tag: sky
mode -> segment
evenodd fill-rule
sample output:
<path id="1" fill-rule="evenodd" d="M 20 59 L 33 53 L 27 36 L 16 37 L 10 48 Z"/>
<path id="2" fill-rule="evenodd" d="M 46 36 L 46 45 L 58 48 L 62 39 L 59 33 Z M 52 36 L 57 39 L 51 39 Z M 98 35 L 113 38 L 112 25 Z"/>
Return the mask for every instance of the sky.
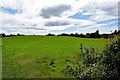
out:
<path id="1" fill-rule="evenodd" d="M 19 34 L 17 33 L 29 35 L 35 34 L 38 35 L 44 35 L 50 33 L 56 34 L 67 33 L 82 33 L 84 34 L 94 32 L 97 30 L 99 30 L 101 34 L 104 33 L 112 33 L 110 32 L 118 29 L 118 1 L 120 0 L 1 0 L 0 3 L 0 33 L 11 34 Z"/>

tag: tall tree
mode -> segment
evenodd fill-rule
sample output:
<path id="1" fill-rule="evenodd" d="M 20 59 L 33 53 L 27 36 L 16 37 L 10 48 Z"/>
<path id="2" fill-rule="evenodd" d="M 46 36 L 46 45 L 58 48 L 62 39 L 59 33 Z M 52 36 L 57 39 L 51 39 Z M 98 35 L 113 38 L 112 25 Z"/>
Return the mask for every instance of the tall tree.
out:
<path id="1" fill-rule="evenodd" d="M 117 35 L 117 30 L 116 31 L 115 29 L 114 34 Z"/>
<path id="2" fill-rule="evenodd" d="M 100 38 L 99 31 L 98 29 L 95 33 L 95 37 L 98 38 Z"/>

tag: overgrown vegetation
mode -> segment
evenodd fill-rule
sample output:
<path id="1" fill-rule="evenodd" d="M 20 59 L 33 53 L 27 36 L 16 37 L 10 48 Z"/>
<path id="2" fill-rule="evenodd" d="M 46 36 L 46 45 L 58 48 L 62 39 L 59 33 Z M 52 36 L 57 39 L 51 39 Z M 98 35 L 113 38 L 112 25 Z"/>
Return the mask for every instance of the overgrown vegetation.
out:
<path id="1" fill-rule="evenodd" d="M 111 41 L 109 42 L 111 43 L 107 44 L 105 49 L 103 53 L 104 53 L 104 57 L 103 60 L 104 58 L 103 62 L 106 66 L 107 67 L 106 72 L 106 78 L 109 79 L 115 79 L 115 80 L 119 78 L 120 80 L 120 36 L 117 37 Z"/>
<path id="2" fill-rule="evenodd" d="M 80 46 L 80 52 L 81 52 L 80 56 L 82 57 L 79 57 L 84 59 L 79 59 L 82 61 L 77 62 L 75 65 L 73 64 L 68 63 L 62 71 L 65 75 L 71 75 L 78 79 L 94 79 L 92 78 L 99 80 L 97 79 L 102 80 L 116 80 L 120 79 L 120 37 L 117 37 L 111 41 L 110 42 L 110 43 L 106 45 L 106 48 L 102 51 L 95 50 L 94 48 L 87 48 L 82 46 L 82 43 Z"/>

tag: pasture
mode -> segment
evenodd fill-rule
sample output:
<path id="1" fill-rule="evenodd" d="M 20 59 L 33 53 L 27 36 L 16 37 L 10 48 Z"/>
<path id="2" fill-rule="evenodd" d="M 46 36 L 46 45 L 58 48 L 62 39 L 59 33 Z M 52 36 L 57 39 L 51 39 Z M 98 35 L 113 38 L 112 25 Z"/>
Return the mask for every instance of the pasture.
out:
<path id="1" fill-rule="evenodd" d="M 60 72 L 65 66 L 67 62 L 70 62 L 74 64 L 76 61 L 80 60 L 79 53 L 80 55 L 80 43 L 84 44 L 82 45 L 90 48 L 93 47 L 102 50 L 105 46 L 106 39 L 102 39 L 84 38 L 71 37 L 63 36 L 42 36 L 38 35 L 34 36 L 26 35 L 28 36 L 22 36 L 6 37 L 2 38 L 2 65 L 3 63 L 2 72 L 2 77 L 5 78 L 69 78 L 72 76 L 66 76 L 62 73 Z"/>

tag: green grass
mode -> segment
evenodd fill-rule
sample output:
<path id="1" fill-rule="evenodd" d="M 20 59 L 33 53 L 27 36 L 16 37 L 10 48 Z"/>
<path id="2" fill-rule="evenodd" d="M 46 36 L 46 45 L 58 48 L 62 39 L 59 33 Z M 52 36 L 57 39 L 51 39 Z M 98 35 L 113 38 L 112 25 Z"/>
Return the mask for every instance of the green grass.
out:
<path id="1" fill-rule="evenodd" d="M 3 75 L 2 73 L 3 78 L 14 78 L 12 77 L 20 78 L 24 77 L 25 78 L 69 78 L 72 76 L 66 76 L 62 73 L 60 72 L 64 67 L 66 64 L 66 59 L 73 63 L 77 60 L 80 53 L 79 48 L 80 48 L 80 44 L 81 42 L 84 46 L 97 48 L 102 49 L 106 46 L 104 45 L 106 40 L 104 39 L 93 39 L 72 37 L 54 36 L 17 36 L 15 37 L 6 37 L 2 39 L 3 52 L 2 52 L 3 70 L 2 68 L 3 73 Z M 54 63 L 55 64 L 51 65 L 50 64 L 52 60 Z"/>
<path id="2" fill-rule="evenodd" d="M 2 38 L 0 38 L 0 79 L 2 79 L 2 65 L 1 67 L 2 63 Z"/>

